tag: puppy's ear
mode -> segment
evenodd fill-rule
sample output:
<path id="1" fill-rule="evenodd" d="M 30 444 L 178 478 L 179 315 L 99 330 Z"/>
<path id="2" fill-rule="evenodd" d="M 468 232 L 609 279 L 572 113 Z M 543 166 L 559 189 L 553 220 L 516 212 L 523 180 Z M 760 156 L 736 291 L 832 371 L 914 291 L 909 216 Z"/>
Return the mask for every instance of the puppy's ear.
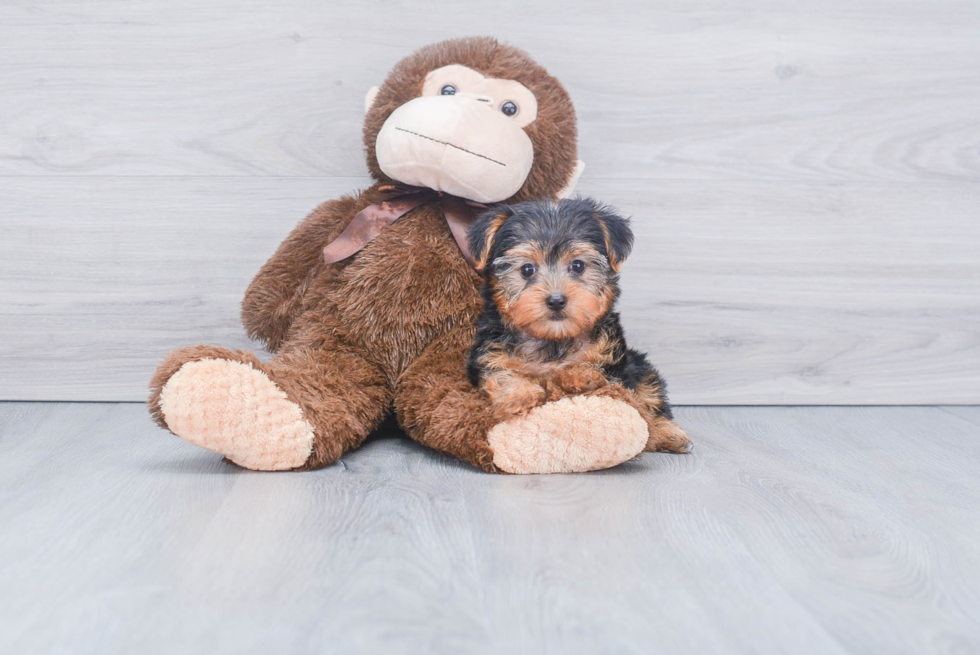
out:
<path id="1" fill-rule="evenodd" d="M 470 229 L 468 233 L 469 248 L 472 256 L 476 263 L 477 270 L 483 271 L 486 267 L 492 249 L 495 236 L 500 227 L 515 213 L 508 205 L 501 205 L 490 210 L 479 216 Z"/>
<path id="2" fill-rule="evenodd" d="M 617 214 L 606 207 L 599 206 L 593 215 L 600 225 L 603 233 L 605 247 L 609 263 L 613 271 L 618 271 L 622 263 L 629 255 L 633 245 L 634 236 L 629 226 L 629 220 Z"/>

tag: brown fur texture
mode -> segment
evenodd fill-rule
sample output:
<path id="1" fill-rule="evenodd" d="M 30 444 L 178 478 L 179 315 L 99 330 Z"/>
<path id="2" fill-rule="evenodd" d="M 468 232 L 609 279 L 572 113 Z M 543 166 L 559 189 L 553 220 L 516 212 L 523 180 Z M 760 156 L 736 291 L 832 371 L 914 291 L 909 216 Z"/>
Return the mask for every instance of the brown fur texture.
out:
<path id="1" fill-rule="evenodd" d="M 299 470 L 315 469 L 333 462 L 356 446 L 394 411 L 402 428 L 416 441 L 490 472 L 498 472 L 486 435 L 498 423 L 484 395 L 472 387 L 466 376 L 466 357 L 481 307 L 479 275 L 467 264 L 451 234 L 438 202 L 421 205 L 398 220 L 352 257 L 329 266 L 323 262 L 321 249 L 338 236 L 360 210 L 383 199 L 382 187 L 392 182 L 379 169 L 374 152 L 375 136 L 387 117 L 401 104 L 419 95 L 426 73 L 451 62 L 466 65 L 488 76 L 517 80 L 537 95 L 539 117 L 525 129 L 534 143 L 535 163 L 524 185 L 511 201 L 534 197 L 555 197 L 571 178 L 576 159 L 575 114 L 565 89 L 524 53 L 487 37 L 446 41 L 422 49 L 397 65 L 381 88 L 365 120 L 364 135 L 368 167 L 377 183 L 366 191 L 323 203 L 293 230 L 249 286 L 242 305 L 242 320 L 249 335 L 264 342 L 276 357 L 264 364 L 250 353 L 203 345 L 177 350 L 165 359 L 151 380 L 150 413 L 161 426 L 168 427 L 160 406 L 160 394 L 183 364 L 204 359 L 224 359 L 244 363 L 264 373 L 298 407 L 315 432 L 312 453 Z M 208 412 L 208 407 L 191 407 L 185 411 Z"/>

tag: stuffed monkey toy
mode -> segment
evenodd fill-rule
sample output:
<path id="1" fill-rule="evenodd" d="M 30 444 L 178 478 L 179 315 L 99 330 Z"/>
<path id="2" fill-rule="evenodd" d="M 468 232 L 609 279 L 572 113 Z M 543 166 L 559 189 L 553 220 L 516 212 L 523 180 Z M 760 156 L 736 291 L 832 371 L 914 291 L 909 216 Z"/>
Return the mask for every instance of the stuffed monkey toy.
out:
<path id="1" fill-rule="evenodd" d="M 426 46 L 397 64 L 382 86 L 368 92 L 363 133 L 368 167 L 375 184 L 365 191 L 323 203 L 293 230 L 247 288 L 241 312 L 248 335 L 263 342 L 275 357 L 265 364 L 249 352 L 202 345 L 175 350 L 160 364 L 151 382 L 150 411 L 158 424 L 186 440 L 253 470 L 309 470 L 327 466 L 358 445 L 392 412 L 411 439 L 489 472 L 530 473 L 589 471 L 614 466 L 647 450 L 683 450 L 687 439 L 676 423 L 653 420 L 651 411 L 632 391 L 613 385 L 590 394 L 562 398 L 500 423 L 494 419 L 486 396 L 467 380 L 466 360 L 481 309 L 481 277 L 467 248 L 467 227 L 486 204 L 563 197 L 571 192 L 584 165 L 577 158 L 575 113 L 565 88 L 524 52 L 489 38 L 464 38 Z"/>

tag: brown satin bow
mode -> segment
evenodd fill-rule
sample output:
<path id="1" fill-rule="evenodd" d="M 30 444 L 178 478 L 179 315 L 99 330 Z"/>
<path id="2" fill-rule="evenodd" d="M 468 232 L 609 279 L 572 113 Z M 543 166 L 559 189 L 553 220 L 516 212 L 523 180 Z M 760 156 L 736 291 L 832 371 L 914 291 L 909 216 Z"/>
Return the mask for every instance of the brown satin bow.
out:
<path id="1" fill-rule="evenodd" d="M 464 257 L 471 266 L 476 267 L 476 263 L 469 250 L 467 234 L 479 210 L 486 209 L 485 205 L 425 188 L 400 185 L 379 186 L 381 192 L 390 195 L 387 199 L 369 206 L 359 212 L 339 237 L 323 248 L 323 256 L 326 264 L 332 264 L 348 258 L 362 249 L 388 226 L 416 207 L 431 202 L 440 201 L 448 225 Z"/>

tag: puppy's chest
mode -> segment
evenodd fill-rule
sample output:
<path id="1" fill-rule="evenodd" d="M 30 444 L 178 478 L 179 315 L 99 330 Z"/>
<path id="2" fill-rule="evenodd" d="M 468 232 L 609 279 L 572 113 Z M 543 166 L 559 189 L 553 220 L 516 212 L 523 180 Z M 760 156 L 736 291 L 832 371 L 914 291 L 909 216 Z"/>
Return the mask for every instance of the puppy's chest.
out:
<path id="1" fill-rule="evenodd" d="M 507 360 L 503 367 L 519 373 L 527 377 L 544 379 L 551 377 L 564 368 L 580 365 L 602 368 L 612 363 L 614 355 L 609 343 L 604 339 L 589 340 L 578 339 L 567 342 L 547 342 L 535 339 L 528 339 L 508 349 Z"/>

